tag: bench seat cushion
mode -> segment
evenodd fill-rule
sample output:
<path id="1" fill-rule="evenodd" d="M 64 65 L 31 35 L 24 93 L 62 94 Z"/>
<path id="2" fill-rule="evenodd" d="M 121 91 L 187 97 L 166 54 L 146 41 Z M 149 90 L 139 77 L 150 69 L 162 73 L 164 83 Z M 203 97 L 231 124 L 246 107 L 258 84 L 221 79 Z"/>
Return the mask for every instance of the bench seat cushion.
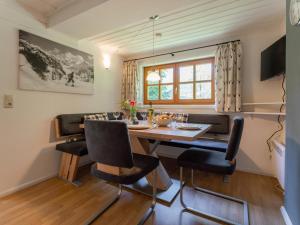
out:
<path id="1" fill-rule="evenodd" d="M 228 146 L 227 142 L 218 140 L 208 139 L 198 139 L 200 140 L 190 141 L 177 141 L 179 140 L 165 141 L 161 142 L 161 145 L 169 146 L 174 147 L 185 148 L 189 148 L 193 147 L 205 149 L 218 151 L 222 152 L 226 152 L 227 146 Z"/>
<path id="2" fill-rule="evenodd" d="M 56 150 L 80 156 L 86 155 L 88 154 L 86 142 L 84 141 L 75 141 L 73 142 L 68 142 L 56 145 Z"/>

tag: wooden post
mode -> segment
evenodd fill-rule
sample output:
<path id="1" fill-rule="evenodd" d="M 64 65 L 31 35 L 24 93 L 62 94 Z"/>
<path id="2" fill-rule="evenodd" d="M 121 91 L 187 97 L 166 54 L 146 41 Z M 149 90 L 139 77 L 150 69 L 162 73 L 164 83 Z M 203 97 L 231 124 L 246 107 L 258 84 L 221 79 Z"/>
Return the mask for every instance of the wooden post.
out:
<path id="1" fill-rule="evenodd" d="M 70 164 L 68 176 L 68 181 L 72 182 L 76 180 L 77 176 L 78 168 L 80 157 L 76 155 L 72 155 L 72 158 Z"/>
<path id="2" fill-rule="evenodd" d="M 61 162 L 59 174 L 59 177 L 63 179 L 67 180 L 71 182 L 75 181 L 75 180 L 77 176 L 78 166 L 80 157 L 76 155 L 74 155 L 67 153 L 63 152 L 61 158 Z"/>

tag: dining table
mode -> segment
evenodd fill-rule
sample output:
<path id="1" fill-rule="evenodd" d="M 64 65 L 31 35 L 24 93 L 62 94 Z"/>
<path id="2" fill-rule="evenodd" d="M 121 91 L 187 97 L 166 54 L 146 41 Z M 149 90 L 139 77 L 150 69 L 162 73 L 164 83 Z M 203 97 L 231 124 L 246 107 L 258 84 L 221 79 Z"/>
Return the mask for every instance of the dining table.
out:
<path id="1" fill-rule="evenodd" d="M 162 141 L 170 141 L 174 140 L 181 141 L 194 141 L 198 139 L 202 136 L 211 128 L 211 124 L 176 123 L 165 127 L 161 127 L 156 125 L 148 124 L 147 121 L 139 121 L 139 124 L 135 125 L 128 125 L 128 131 L 132 150 L 134 153 L 150 155 L 158 158 L 157 151 L 158 147 Z M 165 203 L 171 204 L 179 192 L 180 188 L 180 184 L 179 180 L 170 177 L 168 173 L 162 163 L 160 162 L 157 168 L 157 199 Z M 152 192 L 153 176 L 151 172 L 150 174 L 140 180 L 134 184 L 130 185 L 126 185 L 127 188 L 134 190 L 149 196 L 152 196 Z M 81 124 L 80 127 L 84 129 L 84 124 Z"/>

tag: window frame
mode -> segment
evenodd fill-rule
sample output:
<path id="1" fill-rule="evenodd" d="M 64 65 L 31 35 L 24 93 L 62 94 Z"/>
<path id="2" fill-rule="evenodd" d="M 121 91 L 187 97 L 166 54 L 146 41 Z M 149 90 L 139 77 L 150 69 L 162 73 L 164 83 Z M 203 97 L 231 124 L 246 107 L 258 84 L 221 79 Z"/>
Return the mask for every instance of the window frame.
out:
<path id="1" fill-rule="evenodd" d="M 164 64 L 152 66 L 144 67 L 143 84 L 143 90 L 144 94 L 143 99 L 144 104 L 146 105 L 150 104 L 150 102 L 154 105 L 211 105 L 215 104 L 215 85 L 214 70 L 215 64 L 214 66 L 215 61 L 213 57 L 208 57 L 210 58 L 205 58 L 194 60 L 177 62 L 175 63 Z M 149 71 L 154 69 L 162 70 L 160 69 L 173 68 L 173 83 L 165 83 L 161 84 L 161 79 L 158 84 L 147 84 L 146 78 Z M 208 63 L 212 63 L 211 74 L 211 80 L 196 81 L 196 70 L 195 66 L 199 64 L 205 64 Z M 204 83 L 206 82 L 211 82 L 211 99 L 196 99 L 196 83 Z M 193 76 L 193 81 L 187 82 L 179 82 L 179 68 L 183 66 L 189 66 L 193 64 L 193 71 L 194 69 Z M 182 83 L 193 83 L 193 99 L 179 99 L 180 94 L 180 90 L 179 85 Z M 173 100 L 160 100 L 161 94 L 161 86 L 169 84 L 173 84 Z M 148 86 L 159 86 L 159 100 L 147 100 L 148 90 Z"/>

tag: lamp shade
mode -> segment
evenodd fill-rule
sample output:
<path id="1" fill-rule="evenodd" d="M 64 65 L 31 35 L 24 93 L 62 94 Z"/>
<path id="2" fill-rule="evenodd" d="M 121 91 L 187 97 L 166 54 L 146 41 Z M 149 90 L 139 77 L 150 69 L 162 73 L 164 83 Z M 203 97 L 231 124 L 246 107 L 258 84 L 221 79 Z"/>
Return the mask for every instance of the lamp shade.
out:
<path id="1" fill-rule="evenodd" d="M 154 70 L 150 71 L 149 70 L 146 80 L 148 81 L 155 82 L 160 80 L 160 76 L 159 73 Z"/>

